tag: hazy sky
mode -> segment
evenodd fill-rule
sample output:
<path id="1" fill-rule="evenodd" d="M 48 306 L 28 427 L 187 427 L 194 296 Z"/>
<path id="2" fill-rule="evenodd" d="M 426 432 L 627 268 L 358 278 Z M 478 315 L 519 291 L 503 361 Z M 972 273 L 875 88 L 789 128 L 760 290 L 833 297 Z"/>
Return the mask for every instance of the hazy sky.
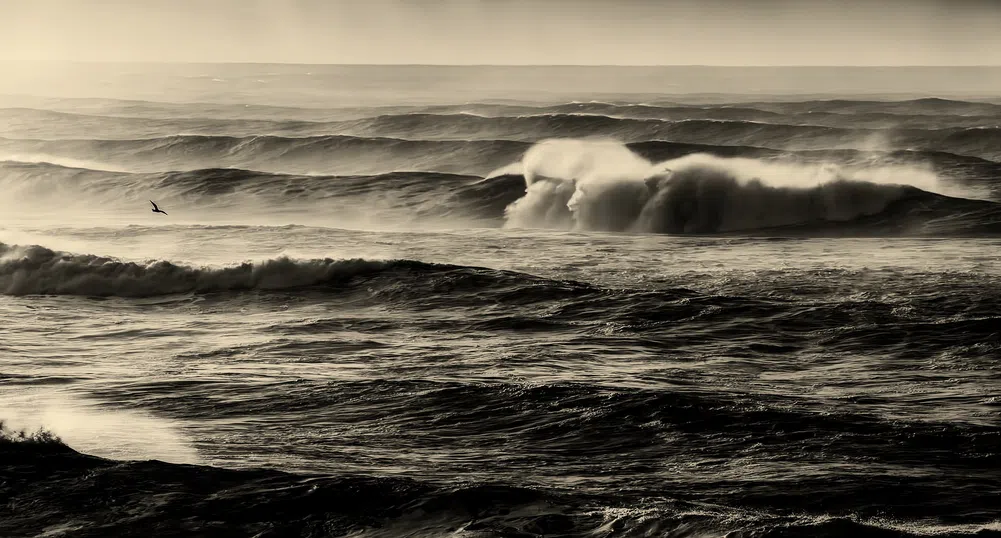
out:
<path id="1" fill-rule="evenodd" d="M 199 61 L 338 63 L 706 65 L 1001 65 L 1001 0 L 796 0 L 155 0 L 0 0 L 0 60 Z"/>

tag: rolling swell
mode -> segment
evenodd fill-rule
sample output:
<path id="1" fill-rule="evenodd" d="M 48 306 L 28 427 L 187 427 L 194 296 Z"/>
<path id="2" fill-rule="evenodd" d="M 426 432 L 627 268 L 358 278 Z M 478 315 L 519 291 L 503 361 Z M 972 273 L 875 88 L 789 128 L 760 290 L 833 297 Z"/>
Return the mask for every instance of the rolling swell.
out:
<path id="1" fill-rule="evenodd" d="M 982 101 L 970 101 L 932 97 L 913 99 L 893 100 L 822 99 L 768 103 L 764 102 L 748 103 L 744 106 L 759 107 L 784 113 L 795 112 L 814 112 L 819 111 L 846 114 L 861 114 L 873 112 L 881 112 L 899 114 L 919 114 L 934 115 L 947 114 L 960 115 L 1001 116 L 1001 104 Z"/>
<path id="2" fill-rule="evenodd" d="M 205 118 L 155 118 L 112 116 L 23 108 L 0 109 L 0 117 L 7 120 L 0 127 L 0 135 L 10 138 L 21 138 L 39 136 L 66 138 L 99 137 L 111 139 L 131 139 L 170 136 L 179 133 L 207 136 L 247 136 L 264 135 L 289 136 L 316 136 L 328 134 L 337 127 L 338 123 L 302 120 L 233 119 Z"/>
<path id="3" fill-rule="evenodd" d="M 480 268 L 428 263 L 410 260 L 317 259 L 296 260 L 285 257 L 221 268 L 195 267 L 174 264 L 168 261 L 132 262 L 94 255 L 57 252 L 38 245 L 20 246 L 0 243 L 0 292 L 9 295 L 66 295 L 132 297 L 150 297 L 176 294 L 307 289 L 344 289 L 379 279 L 391 294 L 401 280 L 418 280 L 423 285 L 419 294 L 432 293 L 439 288 L 455 291 L 483 286 L 496 290 L 511 286 L 526 286 L 539 279 L 525 275 Z"/>
<path id="4" fill-rule="evenodd" d="M 841 106 L 829 101 L 809 101 L 803 102 L 741 103 L 734 104 L 692 105 L 615 104 L 595 102 L 567 104 L 527 109 L 519 107 L 507 112 L 495 110 L 494 115 L 522 115 L 546 113 L 571 114 L 591 114 L 638 119 L 687 120 L 692 119 L 816 125 L 832 127 L 867 127 L 874 128 L 913 127 L 926 129 L 978 127 L 996 124 L 1001 116 L 1001 106 L 987 103 L 973 103 L 955 102 L 956 106 L 935 113 L 912 105 L 913 101 L 893 102 L 846 102 Z M 862 103 L 853 109 L 848 103 Z"/>
<path id="5" fill-rule="evenodd" d="M 437 114 L 412 112 L 333 122 L 180 120 L 175 125 L 158 120 L 88 117 L 60 122 L 72 127 L 69 135 L 105 136 L 109 139 L 64 139 L 59 141 L 7 138 L 0 145 L 14 151 L 51 151 L 61 143 L 68 151 L 90 142 L 92 152 L 185 152 L 193 156 L 238 152 L 247 157 L 252 149 L 269 154 L 289 152 L 300 155 L 304 151 L 331 151 L 338 148 L 383 152 L 389 150 L 407 152 L 406 142 L 450 141 L 455 142 L 534 142 L 549 138 L 612 137 L 627 143 L 657 140 L 698 144 L 755 146 L 786 150 L 849 149 L 905 149 L 942 151 L 1000 161 L 1001 129 L 996 119 L 965 126 L 915 126 L 915 120 L 878 119 L 869 128 L 859 121 L 831 121 L 830 112 L 821 117 L 785 117 L 763 120 L 738 120 L 683 117 L 677 119 L 637 118 L 575 113 L 540 113 L 517 116 L 482 116 L 470 114 Z M 28 122 L 26 130 L 8 126 L 6 133 L 21 136 L 61 131 L 57 127 L 36 131 L 37 122 Z M 449 152 L 445 146 L 427 151 Z M 99 121 L 113 122 L 103 130 Z M 195 134 L 173 135 L 178 132 Z"/>
<path id="6" fill-rule="evenodd" d="M 409 204 L 416 208 L 419 204 L 418 198 L 435 196 L 444 197 L 482 179 L 478 176 L 429 172 L 393 172 L 384 174 L 336 176 L 283 174 L 233 168 L 166 172 L 161 174 L 134 174 L 131 179 L 136 183 L 178 196 L 187 197 L 194 200 L 238 194 L 245 194 L 265 196 L 273 199 L 277 202 L 291 202 L 302 200 L 319 202 L 332 197 L 377 196 L 391 197 L 395 194 L 401 205 L 405 207 Z"/>
<path id="7" fill-rule="evenodd" d="M 397 217 L 440 219 L 455 217 L 466 220 L 489 221 L 496 226 L 501 226 L 505 208 L 523 194 L 524 179 L 520 176 L 507 176 L 485 179 L 480 176 L 416 171 L 366 175 L 309 175 L 276 173 L 236 168 L 213 168 L 151 173 L 136 173 L 84 168 L 89 163 L 72 163 L 79 167 L 40 162 L 0 161 L 0 185 L 24 207 L 42 203 L 85 208 L 97 204 L 103 207 L 128 207 L 145 201 L 146 195 L 154 191 L 158 199 L 190 208 L 213 207 L 247 208 L 250 202 L 265 202 L 264 209 L 279 210 L 293 206 L 330 207 L 339 202 L 353 204 L 359 207 L 395 211 Z"/>
<path id="8" fill-rule="evenodd" d="M 404 116 L 411 114 L 449 115 L 468 114 L 490 117 L 511 117 L 556 114 L 582 114 L 624 118 L 674 120 L 696 119 L 770 122 L 794 119 L 798 122 L 811 118 L 838 123 L 832 125 L 847 126 L 885 121 L 895 124 L 918 124 L 933 127 L 972 127 L 1001 118 L 1001 105 L 994 103 L 931 98 L 904 100 L 851 100 L 845 99 L 741 102 L 683 103 L 673 101 L 644 103 L 591 101 L 541 104 L 487 102 L 429 105 L 394 105 L 326 108 L 212 103 L 173 103 L 142 101 L 81 99 L 15 101 L 9 108 L 0 108 L 0 117 L 48 121 L 71 119 L 77 115 L 129 121 L 142 119 L 167 121 L 174 120 L 188 121 L 221 120 L 233 122 L 258 120 L 331 123 L 369 118 L 373 115 Z"/>
<path id="9" fill-rule="evenodd" d="M 621 118 L 602 115 L 558 113 L 529 115 L 514 117 L 486 117 L 464 114 L 449 115 L 423 114 L 392 115 L 360 120 L 341 126 L 344 132 L 356 135 L 425 139 L 501 139 L 534 142 L 548 138 L 610 137 L 627 143 L 654 140 L 700 144 L 757 146 L 787 150 L 842 148 L 851 149 L 866 149 L 875 145 L 891 149 L 909 149 L 938 150 L 991 159 L 999 159 L 997 147 L 1001 141 L 1001 131 L 997 120 L 972 127 L 928 128 L 905 127 L 903 122 L 866 128 L 859 126 L 857 121 L 847 121 L 845 126 L 825 125 L 807 121 L 795 124 L 796 118 L 784 118 L 762 121 L 686 118 L 674 120 Z"/>
<path id="10" fill-rule="evenodd" d="M 470 141 L 436 141 L 357 137 L 336 135 L 294 138 L 274 136 L 237 137 L 220 136 L 177 135 L 150 139 L 122 140 L 38 140 L 0 139 L 0 150 L 8 155 L 8 160 L 23 160 L 23 156 L 41 156 L 34 160 L 55 160 L 69 158 L 84 161 L 95 159 L 135 171 L 190 170 L 200 168 L 239 167 L 278 172 L 303 173 L 367 174 L 406 170 L 485 174 L 518 158 L 529 145 L 521 142 L 498 140 Z"/>

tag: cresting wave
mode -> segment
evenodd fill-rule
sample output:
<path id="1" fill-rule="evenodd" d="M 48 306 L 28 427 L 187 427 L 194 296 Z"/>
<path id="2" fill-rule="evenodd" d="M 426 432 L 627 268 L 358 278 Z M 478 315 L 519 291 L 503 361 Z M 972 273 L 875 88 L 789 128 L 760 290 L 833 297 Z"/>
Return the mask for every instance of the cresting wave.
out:
<path id="1" fill-rule="evenodd" d="M 550 281 L 528 275 L 484 268 L 422 262 L 413 260 L 317 259 L 300 260 L 283 257 L 225 267 L 197 267 L 175 264 L 165 260 L 136 262 L 89 254 L 76 254 L 54 251 L 38 245 L 19 246 L 0 243 L 0 293 L 10 295 L 66 295 L 132 297 L 152 297 L 178 294 L 276 290 L 357 288 L 369 293 L 384 292 L 396 295 L 398 286 L 403 281 L 417 279 L 421 284 L 418 295 L 432 293 L 440 287 L 449 291 L 476 290 L 486 282 L 495 292 L 509 286 L 524 287 L 536 284 L 547 285 Z M 381 278 L 379 289 L 359 287 L 365 283 L 371 283 Z M 568 283 L 573 288 L 587 289 L 584 284 Z M 564 283 L 552 282 L 558 288 Z"/>
<path id="2" fill-rule="evenodd" d="M 435 266 L 411 261 L 381 261 L 320 259 L 301 261 L 281 258 L 217 269 L 184 266 L 161 260 L 146 263 L 126 262 L 101 256 L 58 252 L 37 245 L 23 246 L 0 244 L 0 291 L 9 295 L 31 295 L 36 294 L 139 297 L 177 294 L 251 290 L 278 290 L 324 285 L 335 286 L 357 277 L 364 277 L 395 269 L 433 270 Z"/>
<path id="3" fill-rule="evenodd" d="M 955 192 L 928 170 L 913 166 L 843 167 L 831 164 L 817 165 L 693 154 L 655 164 L 615 141 L 548 140 L 529 149 L 519 165 L 503 169 L 497 173 L 523 172 L 527 193 L 506 209 L 507 226 L 606 231 L 661 233 L 716 233 L 752 231 L 786 227 L 846 223 L 878 215 L 899 218 L 921 209 L 926 217 L 938 217 L 942 209 L 974 210 L 993 214 L 992 226 L 996 227 L 998 204 L 947 197 L 930 191 Z"/>

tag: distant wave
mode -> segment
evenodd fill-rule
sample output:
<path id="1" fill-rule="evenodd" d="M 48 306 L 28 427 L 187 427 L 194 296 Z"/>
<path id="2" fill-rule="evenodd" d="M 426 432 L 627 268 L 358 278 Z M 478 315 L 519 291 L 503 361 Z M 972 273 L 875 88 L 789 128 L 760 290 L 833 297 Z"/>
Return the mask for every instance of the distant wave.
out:
<path id="1" fill-rule="evenodd" d="M 594 114 L 568 113 L 551 113 L 496 117 L 488 117 L 465 114 L 415 114 L 387 115 L 338 124 L 337 129 L 347 134 L 427 140 L 450 139 L 476 140 L 497 139 L 536 142 L 540 139 L 598 137 L 611 138 L 628 143 L 658 140 L 672 142 L 719 145 L 746 145 L 788 150 L 843 148 L 848 149 L 933 149 L 993 159 L 1001 155 L 996 147 L 1001 139 L 1001 119 L 977 122 L 974 127 L 931 127 L 925 122 L 895 122 L 882 118 L 867 123 L 856 119 L 786 118 L 770 118 L 765 121 L 714 119 L 683 117 L 676 119 L 642 119 Z"/>
<path id="2" fill-rule="evenodd" d="M 309 121 L 333 121 L 364 118 L 372 115 L 421 113 L 440 114 L 470 113 L 486 116 L 513 116 L 552 113 L 578 113 L 635 118 L 666 119 L 709 119 L 766 121 L 771 118 L 801 114 L 836 114 L 856 118 L 870 114 L 906 117 L 1001 118 L 1001 103 L 935 98 L 894 100 L 858 99 L 803 99 L 733 102 L 717 99 L 712 102 L 697 103 L 663 100 L 647 103 L 587 101 L 550 104 L 496 101 L 435 105 L 399 105 L 327 107 L 304 107 L 278 106 L 247 103 L 231 104 L 203 102 L 180 103 L 134 100 L 82 98 L 46 98 L 28 97 L 12 101 L 9 97 L 5 100 L 14 106 L 7 109 L 15 112 L 19 110 L 84 111 L 89 114 L 111 117 L 136 117 L 169 120 L 206 118 L 232 120 L 262 120 L 289 119 Z"/>
<path id="3" fill-rule="evenodd" d="M 169 206 L 179 205 L 190 208 L 210 207 L 214 208 L 233 207 L 243 211 L 280 211 L 285 208 L 307 206 L 323 213 L 325 208 L 341 207 L 336 213 L 344 214 L 344 203 L 356 207 L 351 213 L 372 213 L 377 209 L 395 211 L 398 218 L 437 219 L 454 217 L 469 221 L 495 221 L 499 227 L 506 206 L 521 196 L 524 182 L 520 176 L 486 179 L 475 175 L 411 171 L 366 175 L 310 175 L 286 174 L 235 168 L 212 168 L 164 172 L 134 173 L 103 169 L 103 163 L 84 163 L 72 161 L 62 164 L 42 162 L 0 161 L 0 186 L 16 205 L 8 210 L 33 213 L 55 206 L 66 212 L 75 207 L 84 212 L 95 206 L 106 208 L 133 208 L 138 204 L 144 204 L 150 193 Z"/>
<path id="4" fill-rule="evenodd" d="M 761 121 L 804 114 L 834 114 L 850 116 L 854 119 L 868 115 L 890 115 L 902 118 L 923 116 L 928 117 L 1001 117 L 1001 104 L 929 98 L 906 100 L 830 100 L 750 101 L 697 104 L 684 104 L 676 102 L 642 104 L 630 103 L 582 102 L 537 107 L 542 110 L 569 113 L 590 113 L 616 116 L 676 119 L 672 114 L 683 114 L 690 119 L 702 114 L 707 114 L 702 119 Z"/>
<path id="5" fill-rule="evenodd" d="M 996 159 L 1001 155 L 997 148 L 1001 139 L 1001 116 L 963 115 L 902 114 L 876 111 L 856 114 L 806 108 L 788 114 L 745 107 L 644 106 L 588 103 L 538 107 L 486 105 L 453 105 L 445 107 L 419 107 L 409 110 L 369 110 L 370 115 L 337 120 L 173 118 L 114 117 L 28 109 L 0 109 L 0 117 L 9 117 L 0 130 L 10 141 L 57 138 L 71 145 L 85 138 L 116 140 L 167 139 L 183 132 L 189 136 L 242 139 L 251 138 L 303 138 L 342 137 L 423 141 L 504 140 L 532 142 L 555 137 L 612 137 L 628 143 L 654 140 L 717 145 L 749 145 L 788 150 L 841 148 L 926 149 Z"/>
<path id="6" fill-rule="evenodd" d="M 0 139 L 0 160 L 48 160 L 52 162 L 67 158 L 83 161 L 96 159 L 134 171 L 188 170 L 202 168 L 237 167 L 288 173 L 366 174 L 405 170 L 483 174 L 517 158 L 530 145 L 523 142 L 499 140 L 467 141 L 430 141 L 380 137 L 328 136 L 301 137 L 255 136 L 247 137 L 179 135 L 156 138 L 129 140 L 42 140 Z"/>
<path id="7" fill-rule="evenodd" d="M 338 122 L 329 122 L 287 119 L 275 120 L 247 118 L 225 119 L 206 117 L 147 118 L 136 116 L 110 116 L 97 114 L 25 108 L 2 108 L 0 112 L 0 118 L 7 120 L 0 125 L 0 136 L 11 138 L 24 138 L 29 137 L 67 139 L 86 137 L 114 139 L 155 138 L 183 133 L 200 135 L 241 136 L 269 135 L 292 136 L 305 136 L 331 134 L 337 131 Z"/>
<path id="8" fill-rule="evenodd" d="M 52 140 L 0 138 L 0 160 L 63 163 L 98 163 L 93 168 L 147 172 L 235 167 L 282 173 L 331 175 L 374 174 L 404 170 L 483 175 L 518 159 L 532 144 L 519 139 L 422 140 L 403 137 L 364 137 L 340 135 L 299 137 L 178 135 L 154 138 L 101 140 L 95 139 Z M 805 126 L 794 127 L 744 123 L 692 121 L 666 124 L 658 122 L 638 122 L 646 132 L 641 136 L 613 136 L 628 143 L 631 148 L 649 158 L 658 160 L 693 152 L 707 152 L 721 156 L 773 157 L 791 151 L 807 159 L 822 152 L 837 158 L 871 158 L 872 154 L 894 152 L 935 163 L 942 161 L 964 164 L 1001 166 L 995 158 L 1001 150 L 1001 129 L 971 129 L 923 132 L 924 142 L 907 139 L 906 132 L 886 133 L 877 130 L 852 134 L 845 130 Z M 608 138 L 610 133 L 622 134 L 613 118 L 573 117 L 561 118 L 509 118 L 503 121 L 554 122 L 561 125 L 556 131 L 588 137 Z M 411 117 L 411 121 L 447 132 L 455 125 L 434 123 L 442 118 Z M 508 133 L 517 139 L 520 126 Z"/>
<path id="9" fill-rule="evenodd" d="M 812 112 L 820 111 L 847 114 L 860 114 L 874 112 L 909 114 L 942 114 L 996 116 L 1001 115 L 1001 104 L 981 101 L 970 101 L 932 97 L 898 100 L 819 99 L 815 100 L 789 101 L 774 103 L 759 102 L 746 104 L 746 106 L 770 108 L 774 108 L 786 113 L 803 111 Z"/>

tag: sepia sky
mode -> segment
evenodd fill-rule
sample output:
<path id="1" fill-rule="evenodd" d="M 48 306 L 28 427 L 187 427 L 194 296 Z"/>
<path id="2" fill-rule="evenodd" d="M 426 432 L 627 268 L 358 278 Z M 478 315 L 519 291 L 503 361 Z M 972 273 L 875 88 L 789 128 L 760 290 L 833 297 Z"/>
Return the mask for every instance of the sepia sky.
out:
<path id="1" fill-rule="evenodd" d="M 981 0 L 369 0 L 0 0 L 0 60 L 35 60 L 428 64 L 766 65 L 1001 65 L 1001 1 Z"/>

